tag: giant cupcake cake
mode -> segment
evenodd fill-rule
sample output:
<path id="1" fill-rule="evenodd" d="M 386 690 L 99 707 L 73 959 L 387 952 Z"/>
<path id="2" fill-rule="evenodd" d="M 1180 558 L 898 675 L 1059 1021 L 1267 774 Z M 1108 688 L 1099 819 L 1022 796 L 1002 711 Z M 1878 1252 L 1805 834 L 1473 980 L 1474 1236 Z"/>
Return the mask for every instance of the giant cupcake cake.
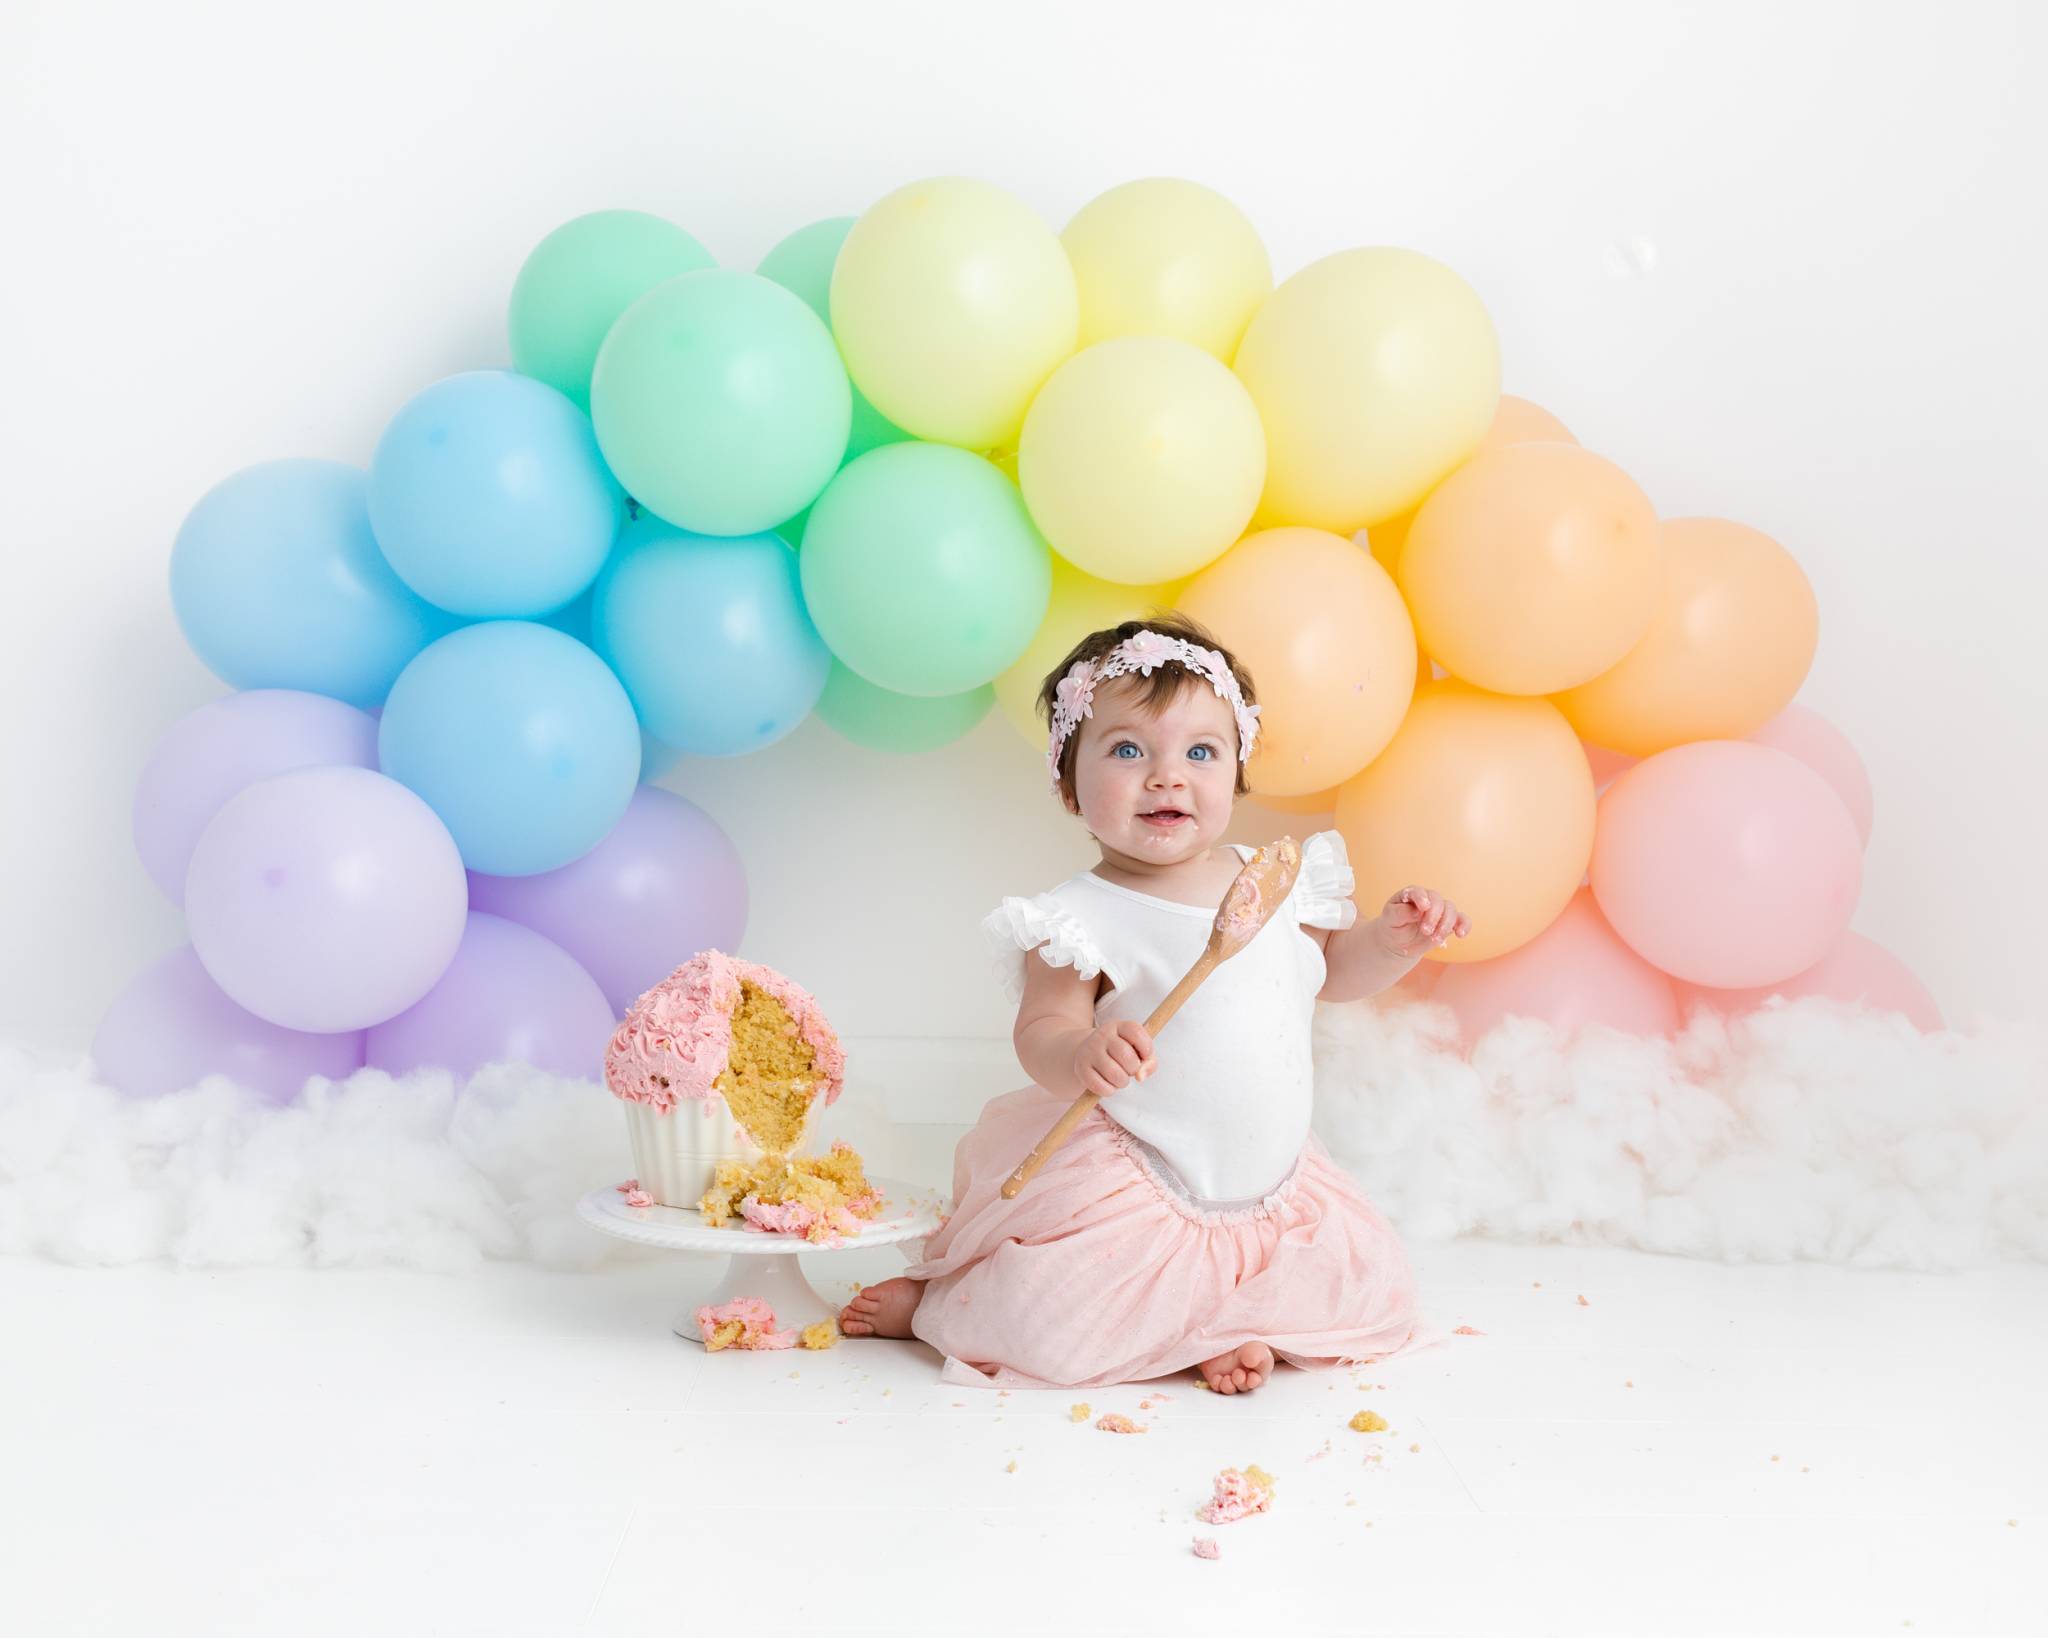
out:
<path id="1" fill-rule="evenodd" d="M 760 1231 L 799 1234 L 817 1243 L 835 1241 L 878 1213 L 883 1199 L 866 1181 L 860 1155 L 841 1142 L 823 1156 L 800 1155 L 819 1109 L 836 1101 L 843 1088 L 844 1055 L 835 1033 L 811 994 L 775 969 L 707 949 L 635 1000 L 607 1047 L 605 1081 L 624 1106 L 641 1190 L 657 1205 L 698 1209 L 712 1225 L 735 1220 Z"/>

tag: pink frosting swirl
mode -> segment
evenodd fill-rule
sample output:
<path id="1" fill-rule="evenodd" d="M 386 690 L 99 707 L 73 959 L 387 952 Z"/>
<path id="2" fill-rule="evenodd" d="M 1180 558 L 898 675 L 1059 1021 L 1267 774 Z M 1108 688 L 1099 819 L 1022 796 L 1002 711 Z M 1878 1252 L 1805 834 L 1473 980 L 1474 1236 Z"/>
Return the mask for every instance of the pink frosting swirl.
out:
<path id="1" fill-rule="evenodd" d="M 815 1071 L 825 1104 L 835 1102 L 843 1086 L 844 1054 L 836 1035 L 813 997 L 778 970 L 708 949 L 696 955 L 634 1001 L 608 1044 L 605 1059 L 605 1082 L 616 1096 L 670 1113 L 679 1098 L 710 1099 L 716 1094 L 715 1082 L 729 1064 L 732 1016 L 741 999 L 741 979 L 749 980 L 778 1000 L 791 1016 L 801 1037 L 812 1048 Z"/>

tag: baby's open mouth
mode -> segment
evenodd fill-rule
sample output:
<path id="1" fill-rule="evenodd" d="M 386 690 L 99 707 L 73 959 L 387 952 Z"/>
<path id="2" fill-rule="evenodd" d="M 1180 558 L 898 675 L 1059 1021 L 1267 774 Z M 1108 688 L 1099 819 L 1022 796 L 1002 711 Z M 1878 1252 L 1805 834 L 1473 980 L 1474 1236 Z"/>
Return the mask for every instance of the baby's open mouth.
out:
<path id="1" fill-rule="evenodd" d="M 1191 819 L 1191 815 L 1182 810 L 1171 808 L 1166 808 L 1141 814 L 1139 817 L 1145 822 L 1163 828 L 1168 828 L 1179 822 Z"/>

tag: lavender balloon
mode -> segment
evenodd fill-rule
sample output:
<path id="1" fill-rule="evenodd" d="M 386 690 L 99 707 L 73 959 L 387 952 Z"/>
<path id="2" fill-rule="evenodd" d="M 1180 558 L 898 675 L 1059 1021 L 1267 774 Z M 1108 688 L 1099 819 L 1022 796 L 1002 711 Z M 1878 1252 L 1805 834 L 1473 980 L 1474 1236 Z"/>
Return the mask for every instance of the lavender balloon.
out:
<path id="1" fill-rule="evenodd" d="M 186 871 L 200 832 L 228 799 L 256 780 L 301 767 L 335 765 L 376 768 L 376 723 L 370 714 L 328 696 L 286 689 L 258 689 L 230 695 L 202 706 L 177 721 L 160 737 L 139 781 L 133 809 L 133 833 L 145 870 L 174 904 L 182 904 Z"/>
<path id="2" fill-rule="evenodd" d="M 180 1091 L 217 1072 L 282 1104 L 294 1098 L 311 1076 L 341 1079 L 363 1065 L 365 1036 L 358 1030 L 329 1034 L 303 1033 L 259 1019 L 231 1001 L 212 981 L 191 946 L 182 946 L 138 974 L 108 1008 L 94 1037 L 92 1055 L 99 1078 L 118 1090 L 142 1098 Z"/>
<path id="3" fill-rule="evenodd" d="M 644 783 L 637 789 L 623 817 L 592 851 L 560 869 L 518 878 L 471 873 L 471 905 L 537 930 L 569 953 L 598 983 L 615 1013 L 622 1015 L 631 1002 L 703 948 L 734 949 L 747 923 L 747 893 L 744 870 L 734 845 L 710 816 L 680 795 Z"/>
<path id="4" fill-rule="evenodd" d="M 492 1062 L 522 1062 L 559 1075 L 600 1078 L 604 1051 L 616 1020 L 597 984 L 566 952 L 534 931 L 493 915 L 471 913 L 454 960 L 432 990 L 410 1009 L 367 1031 L 366 1062 L 396 1074 L 420 1066 L 445 1067 L 464 1077 Z"/>
<path id="5" fill-rule="evenodd" d="M 186 878 L 185 901 L 192 945 L 218 987 L 248 1011 L 287 1028 L 325 1032 L 363 1028 L 391 1017 L 423 998 L 446 970 L 462 938 L 468 898 L 460 856 L 446 827 L 421 798 L 384 774 L 349 766 L 295 770 L 255 782 L 229 800 L 201 833 Z"/>

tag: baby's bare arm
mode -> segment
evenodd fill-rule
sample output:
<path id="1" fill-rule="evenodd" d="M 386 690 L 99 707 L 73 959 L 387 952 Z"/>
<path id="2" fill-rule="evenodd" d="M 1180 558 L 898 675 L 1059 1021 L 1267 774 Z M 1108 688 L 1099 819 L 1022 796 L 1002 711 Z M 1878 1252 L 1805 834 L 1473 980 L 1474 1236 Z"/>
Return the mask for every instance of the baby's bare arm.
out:
<path id="1" fill-rule="evenodd" d="M 1152 1040 L 1139 1023 L 1127 1020 L 1097 1026 L 1093 1021 L 1098 979 L 1078 977 L 1072 967 L 1057 968 L 1039 959 L 1027 958 L 1025 990 L 1012 1038 L 1020 1062 L 1035 1083 L 1060 1096 L 1073 1097 L 1085 1091 L 1104 1096 L 1149 1073 L 1155 1061 Z"/>

